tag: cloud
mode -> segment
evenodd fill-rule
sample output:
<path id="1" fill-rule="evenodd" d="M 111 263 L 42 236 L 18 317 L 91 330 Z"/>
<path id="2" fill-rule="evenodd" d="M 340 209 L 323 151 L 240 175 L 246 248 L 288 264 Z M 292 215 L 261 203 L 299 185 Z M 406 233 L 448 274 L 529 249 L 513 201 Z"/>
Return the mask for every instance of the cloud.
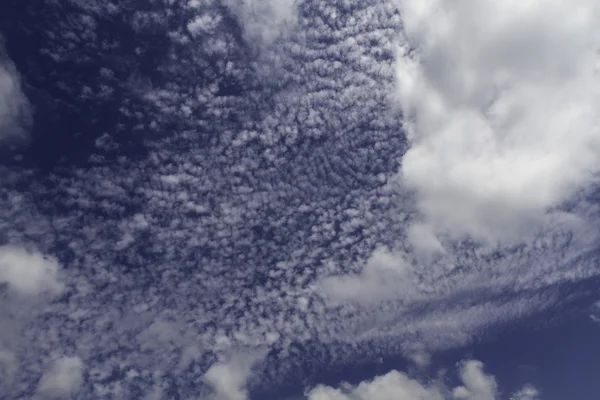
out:
<path id="1" fill-rule="evenodd" d="M 374 303 L 390 298 L 404 298 L 415 295 L 415 291 L 411 267 L 403 254 L 393 252 L 381 247 L 376 249 L 367 261 L 361 273 L 357 275 L 350 275 L 334 276 L 323 279 L 318 286 L 319 292 L 326 296 L 331 303 L 356 301 L 363 304 Z"/>
<path id="2" fill-rule="evenodd" d="M 45 292 L 56 294 L 62 292 L 63 286 L 58 277 L 59 264 L 56 260 L 45 256 L 40 253 L 28 251 L 22 248 L 8 245 L 0 247 L 0 281 L 8 284 L 10 288 L 21 294 L 28 295 L 36 295 Z"/>
<path id="3" fill-rule="evenodd" d="M 533 231 L 549 210 L 567 200 L 580 189 L 594 182 L 600 167 L 600 115 L 596 111 L 600 93 L 598 44 L 600 29 L 597 24 L 600 6 L 593 0 L 561 1 L 502 1 L 491 5 L 460 0 L 451 2 L 439 0 L 396 0 L 404 25 L 405 40 L 398 52 L 396 68 L 397 101 L 404 116 L 402 123 L 412 145 L 403 158 L 401 173 L 404 183 L 417 194 L 417 206 L 427 224 L 436 232 L 456 238 L 470 236 L 478 240 L 510 242 Z"/>
<path id="4" fill-rule="evenodd" d="M 368 381 L 364 381 L 355 386 L 345 383 L 341 384 L 339 388 L 335 388 L 323 385 L 319 385 L 307 393 L 308 400 L 441 400 L 450 398 L 466 400 L 500 400 L 497 385 L 493 376 L 486 374 L 483 370 L 483 363 L 475 360 L 470 360 L 462 363 L 460 367 L 460 377 L 462 385 L 450 390 L 440 382 L 436 381 L 424 383 L 410 378 L 405 374 L 394 370 Z M 532 386 L 527 386 L 515 394 L 515 400 L 536 399 L 537 392 Z"/>
<path id="5" fill-rule="evenodd" d="M 31 107 L 21 87 L 21 83 L 19 75 L 13 63 L 5 52 L 3 39 L 0 35 L 0 145 L 4 144 L 8 142 L 15 144 L 21 143 L 28 139 L 27 130 L 31 121 Z"/>
<path id="6" fill-rule="evenodd" d="M 391 371 L 385 375 L 377 377 L 371 381 L 362 382 L 355 387 L 348 385 L 343 385 L 339 388 L 334 388 L 326 386 L 319 386 L 311 390 L 308 394 L 308 400 L 389 400 L 393 399 L 398 400 L 443 400 L 444 398 L 438 389 L 434 387 L 428 387 L 415 380 L 409 378 L 405 375 L 397 371 Z"/>
<path id="7" fill-rule="evenodd" d="M 496 325 L 556 303 L 551 285 L 582 281 L 596 273 L 598 262 L 570 244 L 568 235 L 546 235 L 529 247 L 494 254 L 467 246 L 436 252 L 441 261 L 414 263 L 404 242 L 404 229 L 414 216 L 412 193 L 398 193 L 392 181 L 405 149 L 405 137 L 388 105 L 394 78 L 394 48 L 402 24 L 390 1 L 304 3 L 299 13 L 297 29 L 284 22 L 296 9 L 270 10 L 279 3 L 223 2 L 203 0 L 183 8 L 181 2 L 160 2 L 151 13 L 169 17 L 169 25 L 153 24 L 151 35 L 140 35 L 130 17 L 138 11 L 119 4 L 108 18 L 84 9 L 66 18 L 49 18 L 39 35 L 51 76 L 46 76 L 65 90 L 61 97 L 78 106 L 80 87 L 100 82 L 115 89 L 108 116 L 96 113 L 104 134 L 87 163 L 66 164 L 64 168 L 36 173 L 14 173 L 17 184 L 3 187 L 0 207 L 2 234 L 11 243 L 35 242 L 43 253 L 50 249 L 68 266 L 69 294 L 56 302 L 38 302 L 19 329 L 10 332 L 8 345 L 20 364 L 36 372 L 16 374 L 17 387 L 35 387 L 39 370 L 53 353 L 70 354 L 74 346 L 86 363 L 86 397 L 134 398 L 151 389 L 157 397 L 172 390 L 193 394 L 209 386 L 234 397 L 243 397 L 258 376 L 285 386 L 290 371 L 302 379 L 309 370 L 391 353 L 426 354 L 463 343 Z M 216 353 L 238 346 L 249 347 L 272 346 L 275 359 L 255 365 L 256 374 L 236 371 L 235 357 L 219 361 L 201 381 Z M 342 304 L 354 288 L 371 307 L 326 305 L 312 289 L 322 278 L 352 276 L 352 280 L 331 280 L 331 291 Z M 435 226 L 424 219 L 407 233 L 424 254 L 447 245 Z M 145 65 L 159 75 L 145 86 L 146 97 L 121 91 L 131 65 Z M 261 68 L 247 45 L 263 46 L 261 23 L 265 22 L 267 43 L 273 27 L 285 29 L 264 56 L 272 56 L 277 68 Z M 118 27 L 93 38 L 83 17 Z M 140 138 L 145 151 L 126 150 L 130 134 Z M 243 25 L 244 42 L 230 23 L 233 9 Z M 105 110 L 94 94 L 86 100 L 84 110 Z M 64 11 L 52 1 L 39 6 L 55 16 Z M 117 368 L 132 378 L 116 381 L 109 378 Z M 89 67 L 89 56 L 98 64 L 97 80 Z M 379 249 L 367 268 L 360 268 L 374 249 Z M 134 33 L 133 41 L 122 42 L 123 30 Z M 11 344 L 23 332 L 28 333 L 18 347 Z M 92 75 L 71 74 L 79 65 Z M 164 49 L 160 37 L 176 39 Z M 264 77 L 274 71 L 272 84 L 264 85 Z M 111 137 L 120 145 L 116 147 L 104 140 Z M 114 71 L 113 75 L 101 72 L 104 66 Z"/>
<path id="8" fill-rule="evenodd" d="M 83 373 L 84 365 L 82 360 L 77 356 L 69 357 L 65 356 L 54 361 L 47 372 L 43 375 L 39 382 L 37 392 L 44 397 L 64 399 L 66 397 L 77 391 L 83 382 Z"/>
<path id="9" fill-rule="evenodd" d="M 476 400 L 492 400 L 496 399 L 497 391 L 497 385 L 495 379 L 490 375 L 485 374 L 483 371 L 483 363 L 475 360 L 471 360 L 463 363 L 460 369 L 460 375 L 464 385 L 454 389 L 453 394 L 455 399 Z"/>
<path id="10" fill-rule="evenodd" d="M 204 375 L 204 380 L 213 388 L 215 400 L 244 400 L 248 399 L 248 395 L 246 387 L 247 381 L 252 372 L 251 368 L 265 354 L 262 352 L 250 352 L 235 355 L 227 360 L 216 363 L 211 366 Z"/>
<path id="11" fill-rule="evenodd" d="M 257 41 L 259 44 L 266 45 L 270 44 L 282 33 L 297 21 L 297 0 L 269 0 L 265 1 L 255 0 L 225 0 L 224 2 L 240 20 L 246 36 L 250 43 Z"/>
<path id="12" fill-rule="evenodd" d="M 46 257 L 37 252 L 30 252 L 22 248 L 13 246 L 0 246 L 0 291 L 4 294 L 0 308 L 0 388 L 4 393 L 11 394 L 17 388 L 16 384 L 23 376 L 20 370 L 26 350 L 33 345 L 39 345 L 39 342 L 31 343 L 31 339 L 27 334 L 27 328 L 35 324 L 36 319 L 48 305 L 46 294 L 52 296 L 60 293 L 63 289 L 63 285 L 58 278 L 58 272 L 59 266 L 56 260 Z"/>
<path id="13" fill-rule="evenodd" d="M 514 400 L 539 400 L 539 394 L 538 390 L 534 387 L 530 385 L 526 385 L 526 386 L 512 395 L 511 398 Z"/>

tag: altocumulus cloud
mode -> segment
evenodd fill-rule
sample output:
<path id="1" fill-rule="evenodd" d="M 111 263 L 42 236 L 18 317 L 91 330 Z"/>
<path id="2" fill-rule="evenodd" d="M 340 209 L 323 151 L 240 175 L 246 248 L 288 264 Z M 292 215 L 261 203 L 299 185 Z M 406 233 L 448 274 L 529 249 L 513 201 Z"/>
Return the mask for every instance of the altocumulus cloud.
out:
<path id="1" fill-rule="evenodd" d="M 112 3 L 71 0 L 72 14 L 57 2 L 41 3 L 48 22 L 42 35 L 45 59 L 58 77 L 64 96 L 82 100 L 103 126 L 87 161 L 44 173 L 6 166 L 17 184 L 0 185 L 0 226 L 3 239 L 1 275 L 2 287 L 20 302 L 2 303 L 0 317 L 0 386 L 9 399 L 32 395 L 67 397 L 79 390 L 82 397 L 163 399 L 176 392 L 182 398 L 208 397 L 239 400 L 251 397 L 255 390 L 279 389 L 294 381 L 314 382 L 322 369 L 403 353 L 424 366 L 436 351 L 464 343 L 500 324 L 561 304 L 560 286 L 598 276 L 597 240 L 573 236 L 582 209 L 545 214 L 589 181 L 577 174 L 594 166 L 584 153 L 576 166 L 563 162 L 557 182 L 546 182 L 532 172 L 506 178 L 500 153 L 517 158 L 531 147 L 533 160 L 543 159 L 531 143 L 536 131 L 546 149 L 553 150 L 558 130 L 528 130 L 540 112 L 564 110 L 547 106 L 516 112 L 524 94 L 550 102 L 554 97 L 541 95 L 547 81 L 573 97 L 572 106 L 583 111 L 593 84 L 574 90 L 593 73 L 579 67 L 589 43 L 569 50 L 571 56 L 540 65 L 504 61 L 498 93 L 484 114 L 489 79 L 477 62 L 486 50 L 485 37 L 501 38 L 518 27 L 535 27 L 538 19 L 515 19 L 516 27 L 491 35 L 488 12 L 474 7 L 477 24 L 470 30 L 463 2 L 451 11 L 433 2 L 351 1 L 152 1 L 153 6 L 140 10 L 129 2 Z M 395 372 L 355 386 L 319 387 L 306 394 L 355 399 L 378 393 L 452 397 L 454 389 Z M 563 10 L 570 24 L 544 24 L 554 41 L 588 36 L 576 30 L 594 28 L 561 3 L 552 1 L 543 15 L 553 23 Z M 480 364 L 464 363 L 456 396 L 499 396 Z M 539 235 L 519 247 L 495 247 L 494 242 L 522 241 L 528 231 L 520 224 L 523 214 L 531 215 Z M 494 16 L 507 15 L 507 7 L 538 14 L 537 2 L 497 4 Z M 126 135 L 138 133 L 145 151 L 129 158 Z M 566 149 L 594 151 L 593 140 L 580 135 Z M 469 147 L 488 149 L 480 169 L 469 171 L 475 157 Z M 460 67 L 431 72 L 430 67 L 462 60 Z M 453 127 L 490 124 L 484 134 Z M 408 147 L 394 104 L 402 111 L 410 142 Z M 579 127 L 594 121 L 584 111 L 576 121 Z M 519 190 L 530 183 L 537 190 L 520 199 Z M 89 80 L 74 76 L 74 66 L 90 72 Z M 97 71 L 78 55 L 93 53 Z M 442 207 L 441 198 L 451 201 L 455 215 Z M 457 71 L 470 72 L 466 86 Z M 452 41 L 463 34 L 464 50 Z M 124 62 L 114 62 L 117 47 Z M 476 186 L 481 173 L 487 186 Z M 62 378 L 75 370 L 72 382 Z M 506 55 L 516 46 L 509 40 Z M 252 349 L 267 349 L 255 357 Z M 447 26 L 447 35 L 434 30 Z M 56 263 L 42 254 L 55 254 Z M 590 210 L 590 222 L 599 220 Z"/>

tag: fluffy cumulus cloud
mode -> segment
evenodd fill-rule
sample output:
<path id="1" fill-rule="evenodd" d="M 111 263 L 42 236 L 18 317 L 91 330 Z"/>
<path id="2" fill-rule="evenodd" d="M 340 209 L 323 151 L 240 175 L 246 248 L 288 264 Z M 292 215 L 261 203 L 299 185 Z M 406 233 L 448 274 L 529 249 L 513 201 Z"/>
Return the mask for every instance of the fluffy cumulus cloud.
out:
<path id="1" fill-rule="evenodd" d="M 454 389 L 453 394 L 455 399 L 476 400 L 492 400 L 496 399 L 497 391 L 497 384 L 493 376 L 488 375 L 483 372 L 483 363 L 475 360 L 464 362 L 461 367 L 460 376 L 464 385 Z"/>
<path id="2" fill-rule="evenodd" d="M 355 386 L 344 384 L 337 388 L 322 385 L 308 391 L 308 400 L 443 400 L 448 398 L 467 400 L 499 400 L 503 398 L 498 395 L 498 388 L 494 377 L 484 372 L 482 362 L 474 360 L 469 360 L 461 364 L 460 371 L 461 385 L 451 390 L 440 381 L 422 382 L 410 378 L 405 374 L 394 370 L 382 376 L 377 377 L 369 381 L 364 381 Z M 537 392 L 532 386 L 526 386 L 515 394 L 515 399 L 537 399 Z"/>
<path id="3" fill-rule="evenodd" d="M 8 142 L 19 144 L 27 139 L 27 128 L 29 124 L 31 115 L 31 109 L 28 101 L 22 90 L 20 77 L 13 63 L 5 52 L 4 45 L 4 39 L 0 35 L 0 145 L 4 144 Z"/>
<path id="4" fill-rule="evenodd" d="M 204 375 L 204 380 L 210 385 L 214 392 L 211 398 L 215 400 L 248 400 L 248 394 L 246 386 L 252 371 L 252 366 L 264 355 L 260 352 L 251 352 L 249 353 L 236 354 L 228 359 L 214 364 L 208 369 Z"/>
<path id="5" fill-rule="evenodd" d="M 54 294 L 58 293 L 64 288 L 58 277 L 59 265 L 55 259 L 45 256 L 40 253 L 13 246 L 0 246 L 0 282 L 8 284 L 10 288 L 19 293 L 26 295 L 35 295 L 46 292 L 50 292 Z"/>
<path id="6" fill-rule="evenodd" d="M 357 275 L 334 276 L 323 279 L 318 290 L 326 296 L 333 302 L 352 302 L 357 301 L 364 304 L 383 301 L 388 298 L 407 297 L 414 294 L 414 283 L 410 267 L 402 254 L 392 252 L 388 249 L 378 248 L 373 253 L 366 263 L 361 273 Z"/>
<path id="7" fill-rule="evenodd" d="M 71 394 L 75 393 L 79 388 L 83 381 L 83 372 L 84 366 L 83 362 L 80 358 L 75 356 L 71 357 L 66 356 L 55 360 L 49 368 L 40 379 L 37 390 L 40 395 L 44 398 L 61 399 L 69 398 Z"/>
<path id="8" fill-rule="evenodd" d="M 569 199 L 583 187 L 595 182 L 600 168 L 600 117 L 596 106 L 600 98 L 600 60 L 597 49 L 600 44 L 599 3 L 591 0 L 511 1 L 475 3 L 464 0 L 396 0 L 404 25 L 405 42 L 399 47 L 396 70 L 398 103 L 404 116 L 403 124 L 412 145 L 403 159 L 401 174 L 405 184 L 416 192 L 419 212 L 432 231 L 455 238 L 467 236 L 484 241 L 511 241 L 533 231 L 548 211 Z"/>
<path id="9" fill-rule="evenodd" d="M 343 386 L 339 388 L 334 388 L 326 386 L 319 386 L 309 392 L 308 397 L 309 400 L 348 400 L 352 399 L 367 400 L 443 400 L 444 398 L 437 388 L 429 387 L 423 385 L 419 382 L 409 378 L 405 375 L 396 371 L 392 371 L 383 376 L 377 377 L 371 381 L 362 382 L 355 387 L 348 385 Z"/>
<path id="10" fill-rule="evenodd" d="M 527 385 L 512 395 L 512 399 L 515 400 L 540 400 L 539 393 L 539 391 L 534 387 L 530 385 Z"/>

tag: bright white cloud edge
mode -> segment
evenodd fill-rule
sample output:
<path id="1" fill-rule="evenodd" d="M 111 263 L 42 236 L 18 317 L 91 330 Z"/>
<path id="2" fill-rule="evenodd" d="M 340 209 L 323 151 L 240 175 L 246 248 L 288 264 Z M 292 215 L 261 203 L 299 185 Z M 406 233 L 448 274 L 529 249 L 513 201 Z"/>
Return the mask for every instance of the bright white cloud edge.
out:
<path id="1" fill-rule="evenodd" d="M 404 22 L 405 42 L 400 45 L 396 66 L 397 88 L 396 97 L 404 116 L 403 124 L 412 145 L 403 158 L 401 176 L 407 187 L 416 192 L 418 209 L 432 231 L 458 239 L 468 236 L 489 243 L 518 241 L 534 231 L 549 210 L 567 200 L 585 186 L 596 182 L 600 164 L 600 118 L 596 106 L 600 98 L 599 59 L 600 30 L 597 23 L 600 12 L 600 6 L 593 0 L 509 1 L 476 4 L 463 0 L 449 2 L 441 0 L 395 0 Z"/>
<path id="2" fill-rule="evenodd" d="M 25 143 L 28 139 L 28 134 L 27 129 L 31 121 L 31 106 L 22 89 L 21 80 L 18 72 L 15 66 L 6 53 L 4 47 L 4 39 L 0 35 L 0 146 L 9 143 L 16 145 Z"/>
<path id="3" fill-rule="evenodd" d="M 394 370 L 370 380 L 364 381 L 355 386 L 345 383 L 336 388 L 323 385 L 318 386 L 307 392 L 307 400 L 442 400 L 446 399 L 479 400 L 499 400 L 503 398 L 500 393 L 495 378 L 485 372 L 483 363 L 476 360 L 469 360 L 462 363 L 459 368 L 459 373 L 462 384 L 452 389 L 447 387 L 439 380 L 433 380 L 424 383 L 414 379 L 401 372 Z M 515 400 L 530 400 L 537 399 L 538 392 L 533 386 L 528 385 L 513 395 Z"/>

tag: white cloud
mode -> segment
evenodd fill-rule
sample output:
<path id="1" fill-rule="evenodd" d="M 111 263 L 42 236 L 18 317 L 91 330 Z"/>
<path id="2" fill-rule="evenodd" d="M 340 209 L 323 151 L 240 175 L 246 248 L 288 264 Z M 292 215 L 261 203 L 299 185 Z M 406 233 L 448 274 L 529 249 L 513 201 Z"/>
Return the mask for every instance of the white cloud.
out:
<path id="1" fill-rule="evenodd" d="M 439 254 L 445 252 L 443 246 L 438 238 L 437 238 L 430 225 L 421 223 L 415 223 L 409 227 L 407 234 L 409 243 L 413 245 L 415 255 L 421 259 L 428 260 L 431 255 Z"/>
<path id="2" fill-rule="evenodd" d="M 209 33 L 215 29 L 220 22 L 220 17 L 205 14 L 196 16 L 193 20 L 188 23 L 187 28 L 189 32 L 193 35 L 204 34 Z"/>
<path id="3" fill-rule="evenodd" d="M 51 398 L 65 398 L 78 390 L 83 381 L 83 372 L 84 366 L 83 362 L 80 358 L 76 357 L 63 357 L 55 360 L 48 371 L 41 377 L 38 387 L 38 394 Z"/>
<path id="4" fill-rule="evenodd" d="M 322 385 L 315 388 L 308 393 L 308 400 L 443 400 L 444 398 L 437 387 L 428 387 L 415 380 L 411 379 L 404 374 L 397 371 L 391 371 L 385 375 L 377 377 L 371 381 L 365 381 L 354 387 L 346 384 L 339 388 L 334 388 Z"/>
<path id="5" fill-rule="evenodd" d="M 483 371 L 483 365 L 480 361 L 470 360 L 462 363 L 460 370 L 461 385 L 449 391 L 441 382 L 436 381 L 424 383 L 410 378 L 403 373 L 394 370 L 382 376 L 377 377 L 370 381 L 364 381 L 355 386 L 343 382 L 338 389 L 323 385 L 319 385 L 307 393 L 308 400 L 441 400 L 450 398 L 468 400 L 500 400 L 495 379 Z M 536 400 L 537 392 L 533 387 L 528 385 L 515 394 L 515 400 Z"/>
<path id="6" fill-rule="evenodd" d="M 267 45 L 272 43 L 283 31 L 296 22 L 297 18 L 297 0 L 270 0 L 266 1 L 254 0 L 226 0 L 224 3 L 239 17 L 242 24 L 246 35 L 250 42 L 254 42 L 258 40 L 260 44 Z"/>
<path id="7" fill-rule="evenodd" d="M 229 359 L 213 364 L 207 371 L 204 376 L 204 380 L 211 386 L 214 392 L 215 400 L 246 400 L 248 396 L 246 387 L 247 381 L 251 374 L 251 367 L 265 354 L 262 352 L 248 352 L 250 353 L 237 354 Z"/>
<path id="8" fill-rule="evenodd" d="M 351 2 L 311 3 L 298 36 L 272 47 L 282 66 L 275 78 L 278 85 L 263 87 L 254 75 L 265 73 L 247 63 L 246 48 L 231 37 L 231 30 L 204 19 L 189 27 L 210 42 L 225 44 L 206 65 L 206 50 L 193 41 L 177 46 L 177 57 L 164 57 L 164 78 L 151 85 L 156 112 L 128 103 L 120 110 L 138 123 L 159 133 L 174 125 L 167 139 L 149 139 L 149 157 L 96 160 L 94 166 L 51 173 L 40 182 L 36 173 L 17 186 L 36 193 L 20 193 L 20 201 L 3 202 L 5 233 L 16 236 L 10 242 L 42 239 L 41 249 L 67 244 L 74 255 L 69 276 L 74 293 L 58 303 L 44 304 L 43 318 L 28 317 L 27 334 L 22 349 L 13 350 L 21 363 L 30 363 L 46 356 L 46 349 L 67 353 L 74 343 L 97 372 L 85 388 L 108 391 L 105 397 L 141 397 L 140 381 L 146 389 L 156 388 L 157 398 L 176 367 L 178 389 L 194 383 L 207 355 L 234 346 L 273 345 L 282 352 L 281 360 L 264 374 L 278 379 L 297 360 L 289 343 L 320 342 L 333 363 L 342 363 L 369 352 L 373 341 L 381 353 L 425 341 L 424 352 L 456 344 L 528 310 L 538 310 L 537 303 L 489 300 L 508 287 L 511 293 L 542 293 L 542 304 L 555 304 L 541 289 L 552 283 L 579 281 L 594 271 L 585 263 L 569 264 L 576 254 L 571 250 L 566 257 L 560 242 L 544 244 L 545 252 L 528 249 L 500 260 L 473 252 L 455 258 L 447 248 L 447 258 L 460 268 L 446 270 L 442 263 L 415 265 L 408 274 L 368 267 L 360 276 L 372 290 L 383 278 L 385 297 L 399 295 L 415 298 L 403 288 L 404 276 L 418 275 L 418 284 L 409 288 L 430 297 L 421 302 L 387 302 L 364 311 L 359 307 L 328 308 L 309 288 L 323 277 L 347 273 L 349 261 L 364 260 L 378 243 L 387 243 L 395 249 L 404 247 L 393 242 L 399 227 L 414 214 L 398 198 L 392 185 L 380 186 L 392 174 L 403 138 L 386 109 L 387 92 L 392 76 L 389 55 L 399 25 L 381 2 Z M 31 199 L 49 199 L 48 210 L 58 203 L 70 212 L 37 217 L 38 211 Z M 431 225 L 413 226 L 411 239 L 418 243 L 437 237 Z M 124 217 L 134 209 L 144 215 L 149 225 L 143 233 Z M 144 378 L 106 382 L 115 366 Z M 234 362 L 221 361 L 206 377 L 218 381 L 219 370 L 230 377 Z M 54 43 L 79 44 L 78 34 L 65 27 Z M 223 96 L 217 83 L 241 83 L 241 90 Z M 116 240 L 132 237 L 138 239 L 120 252 L 114 251 Z M 183 24 L 173 32 L 183 35 L 195 18 L 172 20 Z M 70 60 L 69 46 L 55 46 L 49 50 Z M 208 143 L 197 138 L 203 132 L 216 132 L 219 140 Z M 167 1 L 175 7 L 164 12 L 181 16 L 180 3 Z M 29 385 L 30 377 L 18 373 L 19 385 Z M 166 184 L 163 177 L 178 177 L 179 184 Z M 244 396 L 244 383 L 238 383 L 234 393 Z M 174 329 L 161 323 L 149 325 L 155 318 L 173 324 Z M 363 290 L 366 300 L 373 295 Z"/>
<path id="9" fill-rule="evenodd" d="M 457 238 L 467 235 L 483 241 L 510 241 L 534 230 L 549 209 L 568 199 L 579 189 L 592 182 L 600 169 L 600 116 L 596 106 L 600 100 L 599 57 L 597 52 L 600 36 L 598 21 L 600 4 L 594 0 L 508 1 L 489 3 L 435 0 L 396 0 L 404 23 L 406 41 L 399 50 L 397 62 L 397 97 L 411 145 L 403 160 L 401 174 L 407 186 L 416 191 L 418 208 L 433 231 Z"/>
<path id="10" fill-rule="evenodd" d="M 428 367 L 431 363 L 431 355 L 426 352 L 416 350 L 418 351 L 416 351 L 409 355 L 410 358 L 415 364 L 418 368 L 423 368 Z"/>
<path id="11" fill-rule="evenodd" d="M 58 293 L 62 291 L 63 285 L 59 282 L 58 277 L 59 264 L 56 260 L 45 256 L 37 252 L 30 252 L 24 249 L 17 247 L 8 245 L 0 247 L 0 282 L 6 283 L 17 292 L 26 295 L 36 295 L 43 292 Z"/>
<path id="12" fill-rule="evenodd" d="M 367 262 L 362 272 L 358 275 L 352 275 L 334 276 L 323 279 L 319 285 L 319 291 L 333 303 L 351 301 L 357 301 L 364 304 L 383 300 L 387 298 L 404 297 L 415 292 L 409 266 L 402 254 L 394 253 L 384 248 L 377 248 Z"/>
<path id="13" fill-rule="evenodd" d="M 497 385 L 493 376 L 485 374 L 483 370 L 483 363 L 475 360 L 465 361 L 461 366 L 460 375 L 464 385 L 455 388 L 453 394 L 456 399 L 477 400 L 492 400 L 496 399 L 497 391 Z"/>
<path id="14" fill-rule="evenodd" d="M 590 316 L 591 320 L 595 322 L 600 323 L 600 301 L 598 301 L 591 307 L 591 311 Z"/>
<path id="15" fill-rule="evenodd" d="M 31 112 L 30 105 L 22 90 L 19 75 L 13 63 L 5 53 L 3 46 L 3 39 L 0 35 L 0 144 L 7 142 L 15 143 L 22 142 L 27 139 L 27 135 L 26 128 L 30 122 Z"/>
<path id="16" fill-rule="evenodd" d="M 538 390 L 534 387 L 530 385 L 526 385 L 526 386 L 517 392 L 510 397 L 514 400 L 539 400 L 539 394 Z"/>

